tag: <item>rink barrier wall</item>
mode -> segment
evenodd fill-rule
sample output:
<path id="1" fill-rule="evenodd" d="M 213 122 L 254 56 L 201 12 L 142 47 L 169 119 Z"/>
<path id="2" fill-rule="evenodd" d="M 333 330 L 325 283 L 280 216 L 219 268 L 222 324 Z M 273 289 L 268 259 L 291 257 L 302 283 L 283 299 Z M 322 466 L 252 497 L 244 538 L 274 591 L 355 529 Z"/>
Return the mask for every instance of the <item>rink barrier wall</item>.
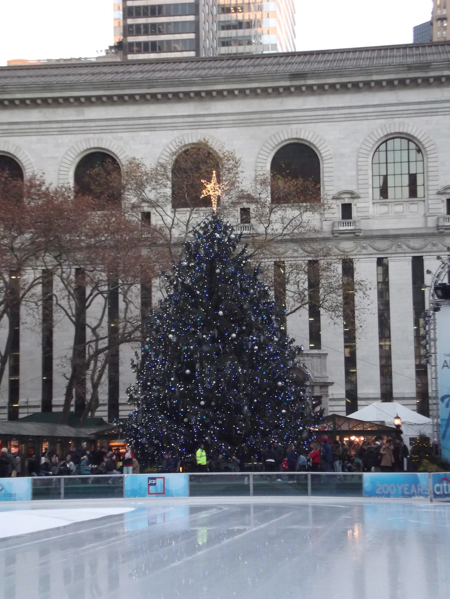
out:
<path id="1" fill-rule="evenodd" d="M 172 474 L 154 473 L 135 475 L 87 475 L 16 478 L 0 479 L 0 502 L 15 502 L 56 499 L 74 499 L 145 498 L 150 499 L 184 497 L 259 497 L 263 496 L 294 497 L 305 496 L 406 499 L 419 498 L 433 500 L 450 500 L 450 473 L 336 473 L 314 472 L 291 473 L 287 472 L 259 473 L 180 473 Z"/>

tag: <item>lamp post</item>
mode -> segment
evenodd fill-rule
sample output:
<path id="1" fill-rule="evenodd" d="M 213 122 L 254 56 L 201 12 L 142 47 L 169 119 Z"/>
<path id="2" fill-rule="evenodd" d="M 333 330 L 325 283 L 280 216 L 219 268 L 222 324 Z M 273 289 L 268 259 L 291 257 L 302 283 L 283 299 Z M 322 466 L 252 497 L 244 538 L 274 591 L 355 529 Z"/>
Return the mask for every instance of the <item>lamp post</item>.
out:
<path id="1" fill-rule="evenodd" d="M 402 424 L 402 422 L 401 417 L 397 416 L 399 415 L 397 414 L 394 419 L 394 424 L 397 429 L 400 429 Z"/>

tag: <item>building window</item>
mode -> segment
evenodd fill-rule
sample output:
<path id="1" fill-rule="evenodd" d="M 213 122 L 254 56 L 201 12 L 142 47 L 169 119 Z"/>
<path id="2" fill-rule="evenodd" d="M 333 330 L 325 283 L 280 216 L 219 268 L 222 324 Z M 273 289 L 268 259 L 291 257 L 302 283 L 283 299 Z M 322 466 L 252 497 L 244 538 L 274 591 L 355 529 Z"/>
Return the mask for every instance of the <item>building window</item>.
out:
<path id="1" fill-rule="evenodd" d="M 286 266 L 284 261 L 274 262 L 274 298 L 279 310 L 279 320 L 281 329 L 283 334 L 286 334 Z"/>
<path id="2" fill-rule="evenodd" d="M 53 386 L 53 275 L 51 271 L 44 271 L 42 278 L 42 399 L 41 403 L 42 407 L 42 412 L 52 412 Z"/>
<path id="3" fill-rule="evenodd" d="M 141 54 L 152 53 L 175 52 L 195 51 L 196 47 L 196 39 L 180 39 L 178 40 L 164 40 L 154 41 L 134 42 L 128 44 L 128 54 Z"/>
<path id="4" fill-rule="evenodd" d="M 356 330 L 355 302 L 354 287 L 354 264 L 352 259 L 347 259 L 342 261 L 343 304 L 344 308 L 344 356 L 345 378 L 346 410 L 347 415 L 352 413 L 358 410 L 357 370 Z"/>
<path id="5" fill-rule="evenodd" d="M 310 349 L 315 350 L 321 349 L 321 327 L 320 304 L 320 275 L 319 262 L 315 260 L 310 260 L 308 263 L 308 304 L 309 326 L 309 345 Z"/>
<path id="6" fill-rule="evenodd" d="M 220 182 L 220 166 L 217 157 L 207 148 L 198 145 L 187 149 L 180 153 L 175 160 L 172 169 L 172 205 L 174 209 L 183 208 L 206 208 L 211 207 L 211 198 L 208 196 L 201 198 L 204 187 L 203 180 L 210 181 L 215 170 L 217 179 Z"/>
<path id="7" fill-rule="evenodd" d="M 389 402 L 393 400 L 392 373 L 391 338 L 390 319 L 389 263 L 387 258 L 379 258 L 377 261 L 377 288 L 378 310 L 379 348 L 380 370 L 380 381 L 381 401 Z"/>
<path id="8" fill-rule="evenodd" d="M 103 152 L 91 152 L 81 159 L 75 170 L 74 182 L 75 186 L 75 192 L 77 200 L 88 202 L 92 210 L 98 211 L 116 208 L 120 207 L 122 191 L 121 170 L 119 164 L 115 158 L 108 154 Z"/>
<path id="9" fill-rule="evenodd" d="M 0 155 L 0 195 L 20 203 L 23 199 L 23 186 L 24 176 L 23 171 L 19 163 L 10 156 Z"/>
<path id="10" fill-rule="evenodd" d="M 0 155 L 0 174 L 6 175 L 12 179 L 23 181 L 24 177 L 23 171 L 21 167 L 17 161 L 11 157 L 6 155 Z"/>
<path id="11" fill-rule="evenodd" d="M 129 37 L 138 36 L 168 35 L 184 33 L 195 33 L 196 29 L 196 23 L 193 19 L 192 21 L 162 22 L 153 23 L 133 24 L 128 24 L 127 32 Z"/>
<path id="12" fill-rule="evenodd" d="M 341 204 L 341 219 L 344 220 L 352 220 L 353 216 L 352 205 L 351 203 L 345 203 Z"/>
<path id="13" fill-rule="evenodd" d="M 75 277 L 74 296 L 75 308 L 74 312 L 75 318 L 75 345 L 73 354 L 74 358 L 74 368 L 77 373 L 77 377 L 75 391 L 75 413 L 77 417 L 82 417 L 86 404 L 86 341 L 87 337 L 86 322 L 86 275 L 84 269 L 78 268 L 75 271 Z"/>
<path id="14" fill-rule="evenodd" d="M 320 189 L 321 173 L 319 157 L 311 147 L 300 143 L 289 143 L 278 150 L 272 160 L 271 167 L 271 181 L 272 203 L 277 204 L 302 203 L 311 203 L 320 201 Z"/>
<path id="15" fill-rule="evenodd" d="M 423 198 L 425 194 L 424 167 L 424 158 L 421 149 L 413 142 L 404 138 L 393 138 L 381 144 L 374 154 L 372 169 L 373 169 L 373 200 Z"/>
<path id="16" fill-rule="evenodd" d="M 108 419 L 110 423 L 119 418 L 119 346 L 119 288 L 117 280 L 113 280 L 109 283 L 108 296 L 108 343 L 109 347 L 108 366 Z"/>
<path id="17" fill-rule="evenodd" d="M 145 331 L 149 320 L 149 315 L 152 308 L 152 290 L 151 283 L 141 283 L 141 326 L 142 342 L 144 342 L 146 335 Z"/>
<path id="18" fill-rule="evenodd" d="M 20 380 L 20 282 L 20 271 L 11 271 L 9 278 L 9 316 L 10 338 L 9 361 L 9 382 L 8 405 L 8 420 L 17 420 L 19 416 Z"/>
<path id="19" fill-rule="evenodd" d="M 180 3 L 152 5 L 136 6 L 127 6 L 127 18 L 157 17 L 172 16 L 176 16 L 195 15 L 195 3 Z"/>
<path id="20" fill-rule="evenodd" d="M 427 366 L 422 363 L 423 361 L 421 339 L 424 324 L 422 316 L 425 311 L 425 291 L 424 268 L 424 262 L 423 257 L 419 256 L 412 257 L 412 279 L 414 331 L 415 360 L 416 390 L 417 412 L 429 418 L 429 399 Z"/>
<path id="21" fill-rule="evenodd" d="M 450 215 L 450 198 L 447 198 L 446 201 L 446 215 Z"/>
<path id="22" fill-rule="evenodd" d="M 141 214 L 141 224 L 144 226 L 150 226 L 151 224 L 151 212 L 149 211 L 142 211 Z"/>
<path id="23" fill-rule="evenodd" d="M 250 224 L 251 222 L 251 215 L 250 208 L 246 207 L 244 208 L 240 208 L 240 223 L 243 224 Z"/>

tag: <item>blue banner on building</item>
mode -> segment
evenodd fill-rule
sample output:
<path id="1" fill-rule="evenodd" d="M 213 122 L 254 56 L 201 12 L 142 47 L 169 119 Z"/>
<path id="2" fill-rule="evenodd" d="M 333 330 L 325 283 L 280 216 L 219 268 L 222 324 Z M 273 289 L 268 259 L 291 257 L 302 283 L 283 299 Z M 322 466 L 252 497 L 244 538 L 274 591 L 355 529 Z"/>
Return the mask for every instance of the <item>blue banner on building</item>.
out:
<path id="1" fill-rule="evenodd" d="M 432 495 L 434 499 L 450 499 L 450 473 L 432 473 Z"/>
<path id="2" fill-rule="evenodd" d="M 450 461 L 450 306 L 444 305 L 436 315 L 437 337 L 437 359 L 438 381 L 439 403 L 440 433 L 441 450 L 442 456 L 445 460 Z"/>
<path id="3" fill-rule="evenodd" d="M 189 483 L 188 474 L 158 474 L 152 475 L 148 474 L 136 475 L 128 475 L 125 479 L 125 498 L 160 497 L 188 497 L 189 493 Z"/>
<path id="4" fill-rule="evenodd" d="M 31 478 L 2 478 L 0 481 L 0 501 L 31 501 Z"/>
<path id="5" fill-rule="evenodd" d="M 397 498 L 429 497 L 429 477 L 427 473 L 364 473 L 363 478 L 363 485 L 364 497 Z"/>

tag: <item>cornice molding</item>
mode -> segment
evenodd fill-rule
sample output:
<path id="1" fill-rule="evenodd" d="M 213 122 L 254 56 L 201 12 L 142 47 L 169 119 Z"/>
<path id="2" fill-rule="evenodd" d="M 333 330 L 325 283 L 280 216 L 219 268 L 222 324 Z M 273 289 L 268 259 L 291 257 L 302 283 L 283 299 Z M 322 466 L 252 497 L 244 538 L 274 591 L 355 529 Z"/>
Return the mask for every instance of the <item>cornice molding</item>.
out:
<path id="1" fill-rule="evenodd" d="M 73 179 L 76 166 L 81 158 L 87 154 L 97 151 L 102 151 L 111 154 L 118 162 L 122 166 L 129 157 L 125 149 L 115 141 L 107 138 L 95 137 L 91 137 L 78 142 L 69 149 L 65 154 L 59 166 L 58 179 L 59 184 L 64 185 L 73 185 Z"/>
<path id="2" fill-rule="evenodd" d="M 7 155 L 16 160 L 20 165 L 22 169 L 25 176 L 27 177 L 37 171 L 32 160 L 28 153 L 19 146 L 9 141 L 0 139 L 0 154 Z"/>
<path id="3" fill-rule="evenodd" d="M 58 84 L 49 87 L 48 92 L 35 86 L 25 86 L 0 93 L 0 109 L 9 109 L 33 107 L 45 108 L 63 106 L 83 106 L 107 104 L 137 104 L 168 102 L 186 102 L 207 99 L 270 97 L 284 95 L 324 94 L 374 91 L 378 90 L 427 87 L 433 86 L 440 87 L 450 84 L 450 74 L 448 68 L 440 66 L 435 73 L 426 68 L 413 75 L 404 72 L 384 73 L 382 77 L 375 71 L 369 74 L 365 72 L 359 76 L 345 72 L 315 75 L 310 73 L 277 76 L 276 74 L 260 76 L 256 75 L 245 78 L 245 82 L 238 80 L 227 82 L 206 79 L 202 84 L 195 80 L 189 87 L 175 87 L 174 83 L 161 82 L 159 88 L 151 87 L 146 82 L 139 83 L 123 81 L 101 85 L 100 90 L 94 81 L 91 85 L 84 83 L 72 91 L 65 86 L 58 92 Z M 316 80 L 311 78 L 316 75 Z"/>

